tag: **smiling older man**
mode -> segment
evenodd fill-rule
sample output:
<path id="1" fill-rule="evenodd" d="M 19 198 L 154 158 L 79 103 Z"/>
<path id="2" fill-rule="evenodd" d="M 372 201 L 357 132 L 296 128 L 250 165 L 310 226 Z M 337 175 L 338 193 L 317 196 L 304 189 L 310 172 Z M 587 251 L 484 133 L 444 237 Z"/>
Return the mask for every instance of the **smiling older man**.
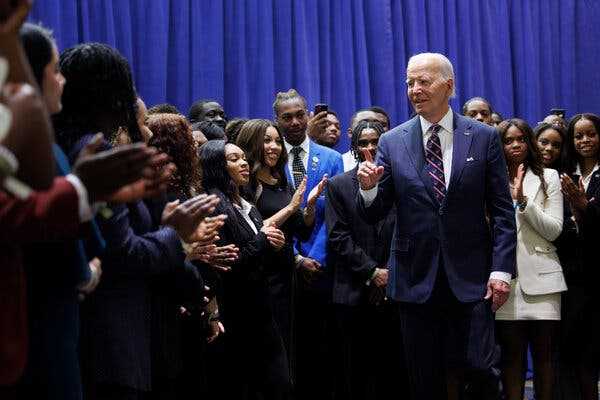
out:
<path id="1" fill-rule="evenodd" d="M 434 399 L 457 398 L 467 385 L 480 398 L 499 399 L 499 378 L 494 366 L 496 356 L 493 312 L 507 300 L 511 275 L 514 271 L 516 234 L 514 211 L 509 191 L 506 167 L 498 137 L 493 128 L 453 112 L 449 105 L 449 99 L 454 93 L 454 74 L 452 64 L 444 55 L 433 53 L 424 53 L 411 57 L 407 67 L 407 95 L 418 115 L 381 137 L 375 164 L 367 154 L 366 161 L 361 163 L 357 174 L 361 189 L 357 202 L 363 213 L 372 220 L 381 219 L 394 204 L 397 210 L 396 223 L 391 249 L 388 296 L 399 302 L 412 397 L 416 399 Z"/>

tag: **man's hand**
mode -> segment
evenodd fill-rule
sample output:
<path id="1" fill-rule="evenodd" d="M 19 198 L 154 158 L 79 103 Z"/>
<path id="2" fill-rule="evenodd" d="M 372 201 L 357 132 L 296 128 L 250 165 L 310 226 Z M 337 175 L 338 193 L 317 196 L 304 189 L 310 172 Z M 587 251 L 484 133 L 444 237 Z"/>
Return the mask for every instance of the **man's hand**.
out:
<path id="1" fill-rule="evenodd" d="M 277 250 L 281 249 L 285 243 L 285 237 L 282 231 L 277 228 L 273 226 L 262 226 L 261 230 L 267 237 L 267 239 L 271 245 L 273 247 Z"/>
<path id="2" fill-rule="evenodd" d="M 307 124 L 307 132 L 309 136 L 314 139 L 320 138 L 324 133 L 328 123 L 327 118 L 328 111 L 322 111 L 310 118 Z"/>
<path id="3" fill-rule="evenodd" d="M 369 190 L 375 187 L 383 174 L 384 168 L 380 166 L 379 167 L 374 164 L 372 154 L 366 149 L 362 149 L 362 153 L 364 157 L 365 161 L 359 164 L 357 172 L 357 177 L 359 181 L 360 187 L 363 190 Z"/>
<path id="4" fill-rule="evenodd" d="M 383 268 L 376 268 L 373 276 L 371 281 L 378 287 L 383 287 L 387 286 L 388 280 L 388 270 Z"/>
<path id="5" fill-rule="evenodd" d="M 207 263 L 214 268 L 220 271 L 227 272 L 231 270 L 230 264 L 238 260 L 239 256 L 239 249 L 234 244 L 224 245 L 226 246 L 215 247 L 212 252 L 208 254 Z"/>
<path id="6" fill-rule="evenodd" d="M 202 220 L 198 228 L 195 232 L 190 239 L 194 242 L 199 242 L 205 245 L 213 243 L 219 240 L 218 234 L 218 230 L 223 226 L 228 216 L 224 214 L 222 214 L 212 217 L 207 217 Z"/>
<path id="7" fill-rule="evenodd" d="M 491 310 L 495 313 L 506 301 L 510 293 L 510 285 L 505 282 L 501 280 L 495 279 L 489 279 L 487 286 L 487 291 L 486 295 L 484 299 L 487 300 L 491 298 L 492 302 Z"/>
<path id="8" fill-rule="evenodd" d="M 191 243 L 196 232 L 202 220 L 208 215 L 214 212 L 215 206 L 219 203 L 220 199 L 214 195 L 201 194 L 180 204 L 178 200 L 168 203 L 163 211 L 161 220 L 163 224 L 173 227 L 177 232 L 182 241 L 187 243 Z"/>

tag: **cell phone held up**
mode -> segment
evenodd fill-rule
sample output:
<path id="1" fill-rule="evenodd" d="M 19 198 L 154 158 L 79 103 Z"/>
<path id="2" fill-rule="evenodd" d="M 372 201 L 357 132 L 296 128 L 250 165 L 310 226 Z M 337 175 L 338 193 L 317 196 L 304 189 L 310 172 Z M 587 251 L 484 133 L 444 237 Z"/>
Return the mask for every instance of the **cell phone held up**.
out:
<path id="1" fill-rule="evenodd" d="M 314 110 L 314 115 L 316 115 L 323 111 L 327 112 L 328 110 L 328 104 L 323 103 L 319 103 L 315 105 Z"/>

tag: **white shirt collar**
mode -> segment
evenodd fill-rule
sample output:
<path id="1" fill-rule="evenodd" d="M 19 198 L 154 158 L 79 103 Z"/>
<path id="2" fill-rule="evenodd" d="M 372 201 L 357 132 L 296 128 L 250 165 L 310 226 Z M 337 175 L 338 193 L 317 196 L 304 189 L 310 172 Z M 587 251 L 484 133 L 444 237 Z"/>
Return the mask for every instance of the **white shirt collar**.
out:
<path id="1" fill-rule="evenodd" d="M 591 178 L 594 174 L 594 173 L 600 169 L 600 164 L 596 162 L 596 164 L 592 170 L 589 175 L 584 178 L 583 179 L 584 188 L 587 192 L 587 189 L 591 180 Z M 579 163 L 577 163 L 575 172 L 573 173 L 576 175 L 582 176 L 581 168 Z M 575 184 L 577 185 L 577 181 Z"/>
<path id="2" fill-rule="evenodd" d="M 307 155 L 309 153 L 310 143 L 310 139 L 309 139 L 308 135 L 306 135 L 304 141 L 299 145 L 303 150 Z M 291 150 L 294 146 L 290 144 L 286 141 L 284 141 L 285 147 L 288 154 L 292 151 Z"/>
<path id="3" fill-rule="evenodd" d="M 251 203 L 250 203 L 243 198 L 240 198 L 240 205 L 234 204 L 238 210 L 244 214 L 244 215 L 248 216 L 250 212 L 252 207 Z"/>
<path id="4" fill-rule="evenodd" d="M 453 133 L 453 112 L 450 106 L 447 112 L 437 124 L 441 126 L 443 129 L 449 133 Z M 433 124 L 421 116 L 419 118 L 423 135 L 426 133 Z"/>

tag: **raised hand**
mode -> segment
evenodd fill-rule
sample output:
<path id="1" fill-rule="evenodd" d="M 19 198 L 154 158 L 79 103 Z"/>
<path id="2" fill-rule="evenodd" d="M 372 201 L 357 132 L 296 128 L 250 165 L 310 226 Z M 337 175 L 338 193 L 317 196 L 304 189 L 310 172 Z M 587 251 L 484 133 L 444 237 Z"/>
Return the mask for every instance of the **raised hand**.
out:
<path id="1" fill-rule="evenodd" d="M 168 225 L 174 228 L 177 232 L 179 236 L 184 242 L 189 243 L 193 242 L 194 235 L 202 220 L 208 215 L 214 212 L 215 206 L 219 203 L 220 199 L 214 195 L 201 194 L 180 204 L 178 200 L 167 204 L 163 212 L 161 221 L 164 225 Z"/>
<path id="2" fill-rule="evenodd" d="M 328 178 L 327 174 L 325 174 L 322 178 L 318 185 L 314 187 L 311 191 L 308 196 L 306 208 L 309 209 L 314 209 L 317 200 L 322 193 L 326 186 Z"/>
<path id="3" fill-rule="evenodd" d="M 511 195 L 513 199 L 520 203 L 522 203 L 524 199 L 523 190 L 523 184 L 525 172 L 525 166 L 521 163 L 518 167 L 516 176 L 511 187 Z"/>
<path id="4" fill-rule="evenodd" d="M 314 138 L 318 138 L 322 136 L 328 124 L 327 119 L 327 111 L 322 111 L 310 118 L 307 124 L 307 129 L 309 137 Z"/>
<path id="5" fill-rule="evenodd" d="M 562 174 L 560 178 L 561 182 L 561 190 L 565 198 L 569 203 L 571 207 L 574 211 L 576 217 L 585 211 L 590 200 L 588 200 L 584 189 L 583 180 L 580 176 L 580 178 L 577 186 L 570 177 L 566 174 Z"/>
<path id="6" fill-rule="evenodd" d="M 360 163 L 357 172 L 357 179 L 359 180 L 360 188 L 363 190 L 369 190 L 375 187 L 379 181 L 384 171 L 383 167 L 375 165 L 373 158 L 370 152 L 366 149 L 360 149 L 364 157 L 365 161 Z"/>
<path id="7" fill-rule="evenodd" d="M 297 211 L 300 207 L 301 203 L 302 203 L 304 194 L 306 190 L 307 182 L 307 178 L 305 175 L 304 177 L 300 184 L 294 193 L 292 197 L 292 199 L 289 204 L 293 212 Z"/>

